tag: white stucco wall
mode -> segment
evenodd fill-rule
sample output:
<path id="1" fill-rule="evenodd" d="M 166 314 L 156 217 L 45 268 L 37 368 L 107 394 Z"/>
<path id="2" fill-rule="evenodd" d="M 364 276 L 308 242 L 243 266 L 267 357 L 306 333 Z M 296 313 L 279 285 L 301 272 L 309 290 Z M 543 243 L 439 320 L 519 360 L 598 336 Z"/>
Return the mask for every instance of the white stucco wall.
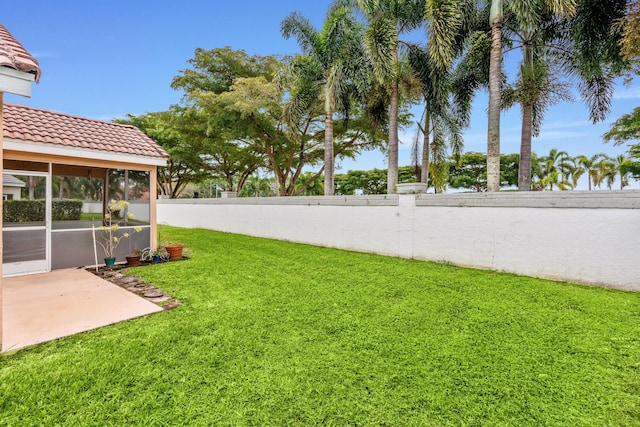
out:
<path id="1" fill-rule="evenodd" d="M 128 212 L 134 214 L 134 218 L 140 221 L 149 222 L 150 220 L 150 204 L 148 200 L 138 200 L 134 201 L 129 201 Z M 103 207 L 102 202 L 84 202 L 82 210 L 83 213 L 96 213 L 101 214 Z"/>
<path id="2" fill-rule="evenodd" d="M 640 191 L 625 191 L 517 193 L 437 195 L 410 195 L 334 197 L 205 199 L 158 200 L 158 222 L 184 227 L 212 229 L 222 231 L 409 258 L 450 262 L 454 264 L 518 273 L 532 276 L 587 283 L 640 291 L 640 267 L 637 243 L 640 239 Z"/>

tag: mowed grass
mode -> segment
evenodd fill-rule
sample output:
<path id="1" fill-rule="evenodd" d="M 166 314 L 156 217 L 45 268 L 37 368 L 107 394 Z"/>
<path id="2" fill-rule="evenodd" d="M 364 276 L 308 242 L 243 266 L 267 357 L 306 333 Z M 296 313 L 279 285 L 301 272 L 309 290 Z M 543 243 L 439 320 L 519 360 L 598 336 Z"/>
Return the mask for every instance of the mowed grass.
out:
<path id="1" fill-rule="evenodd" d="M 81 426 L 334 425 L 439 426 L 490 425 L 627 426 L 640 425 L 640 294 L 568 284 L 446 265 L 385 257 L 214 232 L 164 227 L 162 236 L 186 243 L 194 252 L 188 261 L 139 268 L 133 271 L 185 303 L 180 308 L 48 343 L 0 357 L 0 426 Z"/>

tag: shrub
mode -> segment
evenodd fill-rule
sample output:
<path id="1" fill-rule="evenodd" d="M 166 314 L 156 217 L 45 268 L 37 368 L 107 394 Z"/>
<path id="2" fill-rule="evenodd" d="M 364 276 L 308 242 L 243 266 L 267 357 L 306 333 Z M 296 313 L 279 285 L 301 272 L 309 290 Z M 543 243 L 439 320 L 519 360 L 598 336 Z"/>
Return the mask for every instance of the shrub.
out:
<path id="1" fill-rule="evenodd" d="M 42 221 L 45 216 L 45 200 L 6 200 L 3 204 L 3 220 L 7 222 L 31 222 Z M 81 200 L 53 200 L 52 207 L 52 221 L 73 220 L 80 220 L 83 203 Z"/>
<path id="2" fill-rule="evenodd" d="M 52 221 L 75 220 L 80 220 L 82 211 L 83 202 L 80 200 L 53 200 L 52 209 Z"/>

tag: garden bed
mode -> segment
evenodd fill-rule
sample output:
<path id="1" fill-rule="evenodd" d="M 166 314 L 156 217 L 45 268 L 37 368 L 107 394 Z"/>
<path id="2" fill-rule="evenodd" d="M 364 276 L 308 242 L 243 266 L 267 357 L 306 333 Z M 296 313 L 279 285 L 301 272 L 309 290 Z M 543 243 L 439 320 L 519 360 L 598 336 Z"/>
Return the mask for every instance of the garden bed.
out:
<path id="1" fill-rule="evenodd" d="M 146 282 L 141 278 L 137 276 L 127 274 L 128 266 L 124 264 L 118 264 L 112 267 L 100 266 L 97 271 L 95 267 L 87 268 L 88 271 L 103 279 L 108 281 L 153 303 L 167 310 L 173 309 L 183 304 L 182 303 L 158 288 L 151 284 Z M 154 265 L 158 263 L 144 262 L 139 266 Z M 161 262 L 174 262 L 166 260 Z"/>

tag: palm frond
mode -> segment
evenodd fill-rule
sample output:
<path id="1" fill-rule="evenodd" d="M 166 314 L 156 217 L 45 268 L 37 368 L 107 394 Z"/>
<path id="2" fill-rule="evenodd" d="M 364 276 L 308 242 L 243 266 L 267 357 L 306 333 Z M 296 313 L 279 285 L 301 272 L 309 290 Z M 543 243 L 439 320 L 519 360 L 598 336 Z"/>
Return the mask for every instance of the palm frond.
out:
<path id="1" fill-rule="evenodd" d="M 398 34 L 394 23 L 392 19 L 381 17 L 383 18 L 377 18 L 371 21 L 365 33 L 365 47 L 372 64 L 375 77 L 380 83 L 395 78 L 395 52 L 398 46 Z"/>

